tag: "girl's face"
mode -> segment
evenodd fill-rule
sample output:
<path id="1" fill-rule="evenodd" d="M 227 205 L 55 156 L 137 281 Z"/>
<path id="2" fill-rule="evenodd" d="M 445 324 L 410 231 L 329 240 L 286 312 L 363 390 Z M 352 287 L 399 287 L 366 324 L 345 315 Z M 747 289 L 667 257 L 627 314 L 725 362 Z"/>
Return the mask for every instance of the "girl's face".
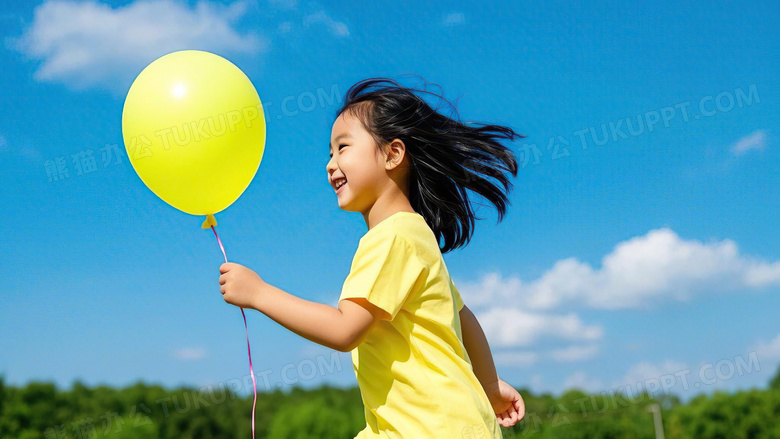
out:
<path id="1" fill-rule="evenodd" d="M 329 181 L 336 192 L 340 208 L 344 210 L 365 213 L 369 211 L 386 189 L 390 180 L 387 174 L 385 154 L 380 151 L 371 135 L 365 129 L 359 120 L 345 111 L 336 120 L 332 128 L 330 144 L 331 157 L 327 165 L 328 177 Z M 348 182 L 337 190 L 339 184 L 344 178 Z"/>

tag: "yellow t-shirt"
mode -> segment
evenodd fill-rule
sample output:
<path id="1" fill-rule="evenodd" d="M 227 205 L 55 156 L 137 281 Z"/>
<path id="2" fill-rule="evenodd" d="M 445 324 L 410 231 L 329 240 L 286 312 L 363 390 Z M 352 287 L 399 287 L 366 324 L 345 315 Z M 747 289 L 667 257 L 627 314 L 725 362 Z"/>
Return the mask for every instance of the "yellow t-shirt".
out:
<path id="1" fill-rule="evenodd" d="M 354 370 L 361 393 L 367 425 L 355 438 L 393 438 L 416 439 L 437 438 L 489 439 L 502 438 L 501 430 L 485 392 L 473 372 L 471 363 L 462 341 L 459 312 L 463 305 L 459 294 L 451 280 L 434 234 L 420 214 L 399 211 L 377 224 L 361 238 L 348 275 L 344 282 L 340 298 L 364 298 L 389 314 L 390 320 L 379 320 L 371 329 L 365 340 L 351 352 Z"/>

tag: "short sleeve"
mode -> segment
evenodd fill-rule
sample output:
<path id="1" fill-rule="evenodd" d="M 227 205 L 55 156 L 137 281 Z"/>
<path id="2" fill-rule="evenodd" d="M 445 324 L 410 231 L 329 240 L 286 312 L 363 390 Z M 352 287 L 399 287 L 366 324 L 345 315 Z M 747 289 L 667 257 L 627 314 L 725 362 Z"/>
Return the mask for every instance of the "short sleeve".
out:
<path id="1" fill-rule="evenodd" d="M 456 306 L 456 310 L 459 312 L 461 311 L 464 305 L 462 299 L 458 290 L 455 286 L 451 279 L 450 278 L 450 283 L 452 291 L 453 299 Z"/>
<path id="2" fill-rule="evenodd" d="M 390 320 L 394 319 L 413 289 L 419 278 L 427 273 L 428 269 L 419 260 L 412 245 L 401 235 L 377 234 L 372 236 L 365 236 L 360 242 L 352 263 L 350 272 L 344 282 L 339 300 L 350 298 L 364 298 L 374 305 L 386 311 L 390 316 Z"/>

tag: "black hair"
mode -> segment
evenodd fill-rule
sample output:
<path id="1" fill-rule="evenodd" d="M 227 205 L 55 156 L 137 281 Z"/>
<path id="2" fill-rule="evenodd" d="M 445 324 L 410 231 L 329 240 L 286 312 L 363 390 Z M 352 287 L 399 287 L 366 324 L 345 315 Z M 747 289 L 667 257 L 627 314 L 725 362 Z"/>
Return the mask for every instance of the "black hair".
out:
<path id="1" fill-rule="evenodd" d="M 409 200 L 413 209 L 423 216 L 439 243 L 443 236 L 442 254 L 467 245 L 474 231 L 475 217 L 466 189 L 477 193 L 492 203 L 497 209 L 499 222 L 503 219 L 509 202 L 507 195 L 513 186 L 505 172 L 517 177 L 518 165 L 512 150 L 499 143 L 498 139 L 526 138 L 508 127 L 474 122 L 461 122 L 454 106 L 442 96 L 425 90 L 425 80 L 422 89 L 408 88 L 389 78 L 369 78 L 356 83 L 346 92 L 343 105 L 337 112 L 336 117 L 346 112 L 358 119 L 375 140 L 378 148 L 384 148 L 397 138 L 404 142 L 409 163 Z M 428 93 L 438 97 L 451 107 L 455 115 L 454 119 L 439 113 L 415 93 Z M 503 189 L 489 180 L 485 176 L 494 178 L 503 185 Z"/>

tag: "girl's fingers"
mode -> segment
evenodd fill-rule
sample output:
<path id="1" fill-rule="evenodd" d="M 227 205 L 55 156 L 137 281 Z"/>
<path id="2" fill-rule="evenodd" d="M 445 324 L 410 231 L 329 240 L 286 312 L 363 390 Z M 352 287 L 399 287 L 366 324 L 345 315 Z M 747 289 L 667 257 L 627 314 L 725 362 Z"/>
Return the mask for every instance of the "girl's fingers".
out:
<path id="1" fill-rule="evenodd" d="M 503 412 L 504 422 L 504 426 L 507 427 L 514 425 L 514 421 L 511 418 L 511 414 L 510 416 L 509 411 L 508 411 L 504 413 Z"/>
<path id="2" fill-rule="evenodd" d="M 525 411 L 526 410 L 522 409 L 521 410 L 517 412 L 517 420 L 519 421 L 523 419 L 525 415 Z"/>

